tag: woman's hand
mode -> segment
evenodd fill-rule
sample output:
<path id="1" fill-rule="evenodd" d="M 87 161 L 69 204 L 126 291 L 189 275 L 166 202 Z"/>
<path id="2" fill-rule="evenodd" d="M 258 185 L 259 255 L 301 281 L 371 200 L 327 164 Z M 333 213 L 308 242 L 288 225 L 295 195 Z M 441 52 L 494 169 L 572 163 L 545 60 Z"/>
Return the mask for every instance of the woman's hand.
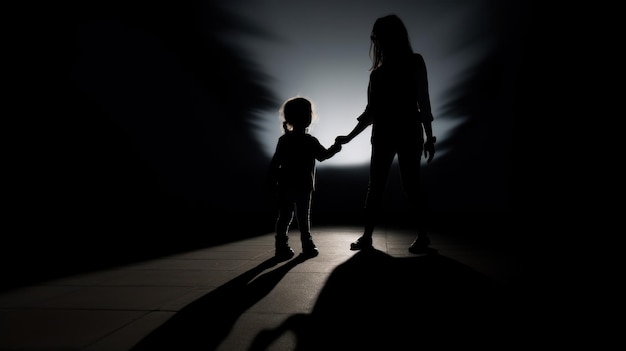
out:
<path id="1" fill-rule="evenodd" d="M 348 136 L 337 136 L 335 140 L 335 143 L 342 145 L 348 143 L 350 140 Z"/>
<path id="2" fill-rule="evenodd" d="M 434 157 L 435 153 L 435 145 L 436 139 L 437 138 L 434 137 L 427 139 L 425 143 L 424 144 L 424 148 L 423 153 L 424 151 L 424 157 L 426 158 L 428 163 L 430 163 Z"/>

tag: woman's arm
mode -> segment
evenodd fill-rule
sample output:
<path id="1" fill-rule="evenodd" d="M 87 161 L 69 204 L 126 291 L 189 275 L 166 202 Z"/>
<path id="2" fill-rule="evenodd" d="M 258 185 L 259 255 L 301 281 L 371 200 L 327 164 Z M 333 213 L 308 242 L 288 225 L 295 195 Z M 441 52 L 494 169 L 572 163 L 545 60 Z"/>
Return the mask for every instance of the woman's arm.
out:
<path id="1" fill-rule="evenodd" d="M 423 152 L 426 159 L 429 164 L 434 157 L 435 153 L 435 147 L 436 137 L 433 136 L 432 124 L 429 120 L 428 122 L 423 122 L 424 130 L 426 135 L 426 139 L 424 143 L 424 147 Z"/>
<path id="2" fill-rule="evenodd" d="M 417 99 L 422 121 L 425 123 L 431 122 L 435 119 L 432 114 L 431 107 L 428 83 L 428 78 L 427 71 L 424 59 L 421 55 L 416 53 L 415 55 L 416 59 L 417 69 Z M 431 134 L 427 134 L 427 136 L 432 136 L 432 132 Z"/>
<path id="3" fill-rule="evenodd" d="M 420 114 L 426 138 L 424 144 L 424 148 L 423 153 L 429 163 L 434 158 L 436 137 L 433 136 L 432 123 L 434 119 L 431 109 L 430 99 L 428 85 L 428 79 L 426 66 L 423 57 L 419 54 L 415 54 L 417 62 L 417 94 L 418 106 L 420 110 Z"/>
<path id="4" fill-rule="evenodd" d="M 349 134 L 344 136 L 340 136 L 336 137 L 335 142 L 339 144 L 345 144 L 349 142 L 355 137 L 368 127 L 371 123 L 368 119 L 369 118 L 360 118 L 364 116 L 362 115 L 358 120 L 357 124 Z"/>

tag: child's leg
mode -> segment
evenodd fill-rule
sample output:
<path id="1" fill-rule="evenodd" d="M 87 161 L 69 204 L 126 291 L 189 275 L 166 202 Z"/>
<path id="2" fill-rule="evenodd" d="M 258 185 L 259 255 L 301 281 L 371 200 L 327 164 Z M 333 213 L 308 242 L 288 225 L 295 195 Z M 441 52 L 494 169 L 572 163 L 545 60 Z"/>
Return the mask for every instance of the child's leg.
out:
<path id="1" fill-rule="evenodd" d="M 293 218 L 294 210 L 294 203 L 288 198 L 283 196 L 280 200 L 278 215 L 276 222 L 275 249 L 276 256 L 289 255 L 293 255 L 293 251 L 288 244 L 288 231 Z"/>
<path id="2" fill-rule="evenodd" d="M 296 200 L 296 217 L 301 237 L 301 239 L 307 239 L 311 237 L 310 230 L 310 215 L 311 197 L 312 199 L 311 193 L 307 193 L 298 196 Z"/>
<path id="3" fill-rule="evenodd" d="M 310 192 L 300 195 L 296 201 L 296 218 L 298 222 L 299 227 L 303 253 L 309 255 L 317 255 L 318 251 L 316 245 L 314 244 L 312 236 L 310 232 L 310 211 L 312 195 L 312 192 Z"/>
<path id="4" fill-rule="evenodd" d="M 285 209 L 280 209 L 278 215 L 276 223 L 276 237 L 285 238 L 286 241 L 288 237 L 288 232 L 293 216 L 293 212 L 290 208 L 289 210 Z"/>

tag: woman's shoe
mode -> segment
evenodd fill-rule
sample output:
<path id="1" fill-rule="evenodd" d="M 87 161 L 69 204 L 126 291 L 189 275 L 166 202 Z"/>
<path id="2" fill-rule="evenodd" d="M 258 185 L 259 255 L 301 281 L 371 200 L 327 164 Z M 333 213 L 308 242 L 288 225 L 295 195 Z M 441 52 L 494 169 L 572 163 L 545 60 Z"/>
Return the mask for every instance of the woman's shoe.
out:
<path id="1" fill-rule="evenodd" d="M 430 242 L 430 238 L 418 238 L 413 241 L 413 242 L 408 249 L 409 252 L 415 254 L 421 254 L 428 253 L 432 251 L 433 250 L 429 248 Z"/>
<path id="2" fill-rule="evenodd" d="M 350 249 L 354 251 L 359 250 L 373 248 L 372 242 L 372 238 L 370 237 L 360 236 L 355 242 L 351 243 L 350 248 Z"/>

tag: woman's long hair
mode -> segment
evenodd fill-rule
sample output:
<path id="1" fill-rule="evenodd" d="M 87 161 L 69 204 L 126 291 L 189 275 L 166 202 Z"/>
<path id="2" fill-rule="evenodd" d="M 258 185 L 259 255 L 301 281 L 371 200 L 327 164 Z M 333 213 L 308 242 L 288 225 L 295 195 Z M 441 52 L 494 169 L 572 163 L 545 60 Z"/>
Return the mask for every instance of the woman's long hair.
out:
<path id="1" fill-rule="evenodd" d="M 370 57 L 372 61 L 371 71 L 381 66 L 385 60 L 408 57 L 414 53 L 409 39 L 408 32 L 403 22 L 397 15 L 391 14 L 377 19 L 374 24 L 371 34 Z"/>

